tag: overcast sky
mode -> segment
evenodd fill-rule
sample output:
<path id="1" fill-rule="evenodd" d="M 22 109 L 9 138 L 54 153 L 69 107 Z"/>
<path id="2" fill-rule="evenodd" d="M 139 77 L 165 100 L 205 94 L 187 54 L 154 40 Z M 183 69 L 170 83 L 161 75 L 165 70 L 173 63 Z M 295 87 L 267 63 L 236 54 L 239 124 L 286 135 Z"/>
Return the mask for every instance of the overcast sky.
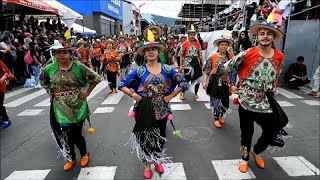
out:
<path id="1" fill-rule="evenodd" d="M 176 18 L 180 11 L 181 7 L 186 1 L 187 0 L 131 0 L 137 7 L 138 9 L 140 4 L 141 5 L 144 3 L 146 3 L 142 6 L 141 6 L 140 11 L 142 13 L 148 13 L 163 16 L 167 17 L 171 17 Z"/>

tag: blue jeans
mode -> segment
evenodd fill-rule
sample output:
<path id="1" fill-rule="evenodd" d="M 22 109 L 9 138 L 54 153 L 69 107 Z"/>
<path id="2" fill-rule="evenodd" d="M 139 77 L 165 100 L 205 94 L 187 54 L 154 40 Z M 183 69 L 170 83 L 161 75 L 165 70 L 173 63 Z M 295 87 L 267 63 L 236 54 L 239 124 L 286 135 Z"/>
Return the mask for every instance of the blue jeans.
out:
<path id="1" fill-rule="evenodd" d="M 38 85 L 39 81 L 40 73 L 40 69 L 37 65 L 33 65 L 31 66 L 32 68 L 35 80 L 35 85 Z"/>

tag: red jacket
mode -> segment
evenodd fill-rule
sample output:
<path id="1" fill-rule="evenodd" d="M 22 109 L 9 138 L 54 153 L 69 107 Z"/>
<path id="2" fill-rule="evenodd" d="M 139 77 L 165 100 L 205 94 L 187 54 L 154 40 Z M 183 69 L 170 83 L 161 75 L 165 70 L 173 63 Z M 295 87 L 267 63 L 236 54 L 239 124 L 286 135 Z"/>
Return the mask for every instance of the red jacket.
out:
<path id="1" fill-rule="evenodd" d="M 0 78 L 4 77 L 2 76 L 7 76 L 7 79 L 5 80 L 13 80 L 14 78 L 14 77 L 10 71 L 7 67 L 2 61 L 1 59 L 0 61 Z M 6 83 L 4 82 L 2 83 L 0 83 L 0 92 L 1 90 L 4 94 L 6 91 Z"/>

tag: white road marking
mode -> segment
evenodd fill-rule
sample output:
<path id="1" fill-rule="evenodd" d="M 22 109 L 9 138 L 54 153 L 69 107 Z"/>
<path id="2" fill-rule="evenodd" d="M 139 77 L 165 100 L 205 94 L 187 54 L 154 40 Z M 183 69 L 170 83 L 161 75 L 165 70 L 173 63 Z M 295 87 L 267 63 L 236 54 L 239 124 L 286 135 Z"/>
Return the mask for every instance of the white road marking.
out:
<path id="1" fill-rule="evenodd" d="M 298 88 L 303 92 L 307 94 L 312 91 L 311 90 L 311 89 L 304 86 Z"/>
<path id="2" fill-rule="evenodd" d="M 87 98 L 88 101 L 96 95 L 106 87 L 108 86 L 108 82 L 107 81 L 103 81 L 98 84 Z"/>
<path id="3" fill-rule="evenodd" d="M 211 109 L 210 104 L 211 103 L 204 103 L 204 105 L 205 105 L 207 109 Z"/>
<path id="4" fill-rule="evenodd" d="M 170 106 L 172 110 L 191 110 L 191 108 L 189 104 L 171 104 Z"/>
<path id="5" fill-rule="evenodd" d="M 12 97 L 16 95 L 18 95 L 24 92 L 31 90 L 33 88 L 20 88 L 22 89 L 15 90 L 11 92 L 6 93 L 5 95 L 5 99 Z"/>
<path id="6" fill-rule="evenodd" d="M 281 107 L 291 107 L 295 106 L 295 105 L 287 101 L 277 101 Z"/>
<path id="7" fill-rule="evenodd" d="M 37 97 L 42 95 L 46 93 L 47 92 L 43 89 L 39 90 L 26 96 L 20 98 L 10 102 L 4 105 L 6 107 L 16 107 L 21 105 L 33 99 L 37 98 Z"/>
<path id="8" fill-rule="evenodd" d="M 33 116 L 37 115 L 43 111 L 43 109 L 27 109 L 17 115 L 18 116 Z"/>
<path id="9" fill-rule="evenodd" d="M 250 167 L 247 173 L 241 173 L 238 168 L 238 167 L 240 160 L 241 159 L 237 159 L 235 160 L 216 160 L 212 161 L 212 163 L 216 172 L 218 176 L 219 180 L 233 180 L 250 179 L 254 179 L 256 178 Z"/>
<path id="10" fill-rule="evenodd" d="M 109 95 L 102 103 L 104 105 L 111 105 L 118 104 L 124 95 L 125 94 L 121 91 L 118 91 L 118 93 L 114 93 Z"/>
<path id="11" fill-rule="evenodd" d="M 163 174 L 160 177 L 159 175 L 154 168 L 154 166 L 152 166 L 153 168 L 153 175 L 152 180 L 187 180 L 186 174 L 185 173 L 184 168 L 182 163 L 170 163 L 166 164 L 163 164 L 164 170 L 165 170 Z"/>
<path id="12" fill-rule="evenodd" d="M 105 113 L 112 113 L 114 111 L 115 107 L 99 107 L 92 113 L 100 113 L 98 114 Z"/>
<path id="13" fill-rule="evenodd" d="M 304 99 L 304 98 L 289 91 L 282 88 L 277 88 L 277 92 L 282 95 L 286 97 L 286 98 L 293 99 Z"/>
<path id="14" fill-rule="evenodd" d="M 199 99 L 195 100 L 201 102 L 206 102 L 210 101 L 210 96 L 208 95 L 207 94 L 205 90 L 203 89 L 202 85 L 200 85 L 198 93 Z"/>
<path id="15" fill-rule="evenodd" d="M 170 100 L 171 103 L 178 103 L 183 101 L 180 99 L 180 92 L 177 96 Z"/>
<path id="16" fill-rule="evenodd" d="M 8 176 L 5 180 L 41 180 L 45 179 L 45 178 L 51 170 L 49 169 L 45 170 L 37 170 L 19 171 L 15 171 Z"/>
<path id="17" fill-rule="evenodd" d="M 33 106 L 36 107 L 49 107 L 50 105 L 50 98 L 48 98 L 35 105 Z"/>
<path id="18" fill-rule="evenodd" d="M 78 180 L 113 180 L 115 175 L 116 169 L 118 167 L 114 166 L 109 166 L 111 167 L 103 166 L 95 166 L 97 167 L 93 167 L 81 168 L 81 170 L 77 179 Z"/>
<path id="19" fill-rule="evenodd" d="M 316 106 L 320 106 L 320 101 L 316 100 L 301 100 L 301 102 L 307 104 L 307 105 Z"/>
<path id="20" fill-rule="evenodd" d="M 286 157 L 272 157 L 289 176 L 310 176 L 319 175 L 319 169 L 317 168 L 303 157 L 301 156 L 290 156 Z"/>

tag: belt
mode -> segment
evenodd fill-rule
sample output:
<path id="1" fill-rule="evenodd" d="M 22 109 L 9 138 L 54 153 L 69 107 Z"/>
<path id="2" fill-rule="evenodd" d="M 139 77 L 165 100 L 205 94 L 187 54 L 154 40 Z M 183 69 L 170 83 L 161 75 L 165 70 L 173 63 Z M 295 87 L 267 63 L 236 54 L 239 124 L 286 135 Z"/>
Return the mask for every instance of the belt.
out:
<path id="1" fill-rule="evenodd" d="M 68 95 L 77 93 L 82 90 L 80 89 L 82 88 L 76 88 L 78 89 L 74 89 L 65 91 L 58 91 L 54 90 L 54 95 L 57 96 Z"/>

